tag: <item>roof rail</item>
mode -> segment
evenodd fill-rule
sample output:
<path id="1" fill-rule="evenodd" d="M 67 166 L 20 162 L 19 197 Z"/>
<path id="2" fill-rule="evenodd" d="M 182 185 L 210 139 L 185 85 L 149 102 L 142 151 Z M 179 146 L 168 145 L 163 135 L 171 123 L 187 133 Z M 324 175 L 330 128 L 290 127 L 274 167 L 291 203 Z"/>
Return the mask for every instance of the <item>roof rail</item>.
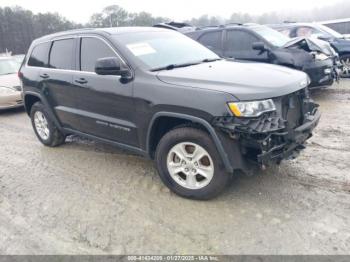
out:
<path id="1" fill-rule="evenodd" d="M 283 21 L 283 23 L 296 23 L 296 21 L 291 21 L 285 20 L 287 21 Z"/>

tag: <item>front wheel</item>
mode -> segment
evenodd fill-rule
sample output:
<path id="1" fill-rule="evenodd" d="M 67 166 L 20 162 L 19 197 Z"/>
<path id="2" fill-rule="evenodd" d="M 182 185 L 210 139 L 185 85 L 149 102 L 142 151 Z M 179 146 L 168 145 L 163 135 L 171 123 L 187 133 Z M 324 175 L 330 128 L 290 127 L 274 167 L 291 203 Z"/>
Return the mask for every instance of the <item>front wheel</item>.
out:
<path id="1" fill-rule="evenodd" d="M 193 199 L 206 200 L 214 197 L 221 193 L 229 181 L 229 175 L 225 170 L 211 137 L 205 132 L 195 128 L 185 127 L 175 129 L 167 133 L 160 141 L 156 151 L 156 161 L 158 172 L 163 182 L 171 190 L 180 196 Z"/>

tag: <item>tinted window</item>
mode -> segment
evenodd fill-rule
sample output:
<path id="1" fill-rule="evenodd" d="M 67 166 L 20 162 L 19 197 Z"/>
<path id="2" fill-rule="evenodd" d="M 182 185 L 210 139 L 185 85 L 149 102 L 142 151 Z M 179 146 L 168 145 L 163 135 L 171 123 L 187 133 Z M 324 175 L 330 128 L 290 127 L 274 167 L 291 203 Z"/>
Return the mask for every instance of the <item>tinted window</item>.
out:
<path id="1" fill-rule="evenodd" d="M 73 69 L 72 66 L 72 61 L 73 57 L 72 56 L 73 52 L 74 40 L 72 39 L 67 39 L 65 40 L 59 40 L 54 42 L 52 48 L 51 47 L 50 60 L 50 66 L 51 68 L 62 69 Z"/>
<path id="2" fill-rule="evenodd" d="M 116 57 L 116 55 L 110 47 L 105 43 L 99 39 L 95 38 L 82 38 L 81 43 L 81 54 L 80 58 L 81 62 L 81 70 L 84 71 L 94 72 L 95 70 L 95 65 L 96 61 L 100 58 L 111 57 Z"/>
<path id="3" fill-rule="evenodd" d="M 221 48 L 221 31 L 218 31 L 214 32 L 210 32 L 205 34 L 200 37 L 199 42 L 210 49 L 215 50 L 220 50 Z"/>
<path id="4" fill-rule="evenodd" d="M 253 35 L 244 31 L 232 30 L 227 32 L 226 49 L 228 51 L 248 51 L 253 50 L 252 48 L 252 44 L 259 41 L 259 39 Z"/>
<path id="5" fill-rule="evenodd" d="M 47 42 L 49 43 L 38 44 L 40 45 L 35 46 L 28 61 L 28 65 L 30 66 L 41 67 L 47 67 L 48 61 L 48 55 L 51 42 Z"/>

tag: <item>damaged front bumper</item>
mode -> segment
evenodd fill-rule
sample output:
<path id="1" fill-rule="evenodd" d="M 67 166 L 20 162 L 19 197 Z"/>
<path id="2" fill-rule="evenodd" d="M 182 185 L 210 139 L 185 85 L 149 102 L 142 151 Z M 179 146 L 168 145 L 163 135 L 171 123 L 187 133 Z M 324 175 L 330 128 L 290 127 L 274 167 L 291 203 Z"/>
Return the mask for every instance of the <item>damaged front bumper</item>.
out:
<path id="1" fill-rule="evenodd" d="M 231 140 L 231 145 L 235 145 L 235 156 L 229 154 L 234 168 L 241 169 L 249 169 L 249 163 L 253 162 L 258 164 L 263 167 L 273 164 L 278 164 L 284 159 L 288 159 L 296 157 L 300 151 L 305 148 L 305 141 L 312 136 L 312 132 L 319 122 L 321 115 L 318 109 L 318 105 L 309 98 L 307 89 L 289 95 L 273 99 L 276 106 L 276 111 L 266 113 L 256 118 L 219 117 L 215 118 L 214 124 L 221 132 L 226 134 L 226 148 L 230 153 L 229 144 L 227 137 Z M 235 166 L 235 162 L 237 158 L 237 151 L 241 154 L 239 157 L 240 166 Z"/>
<path id="2" fill-rule="evenodd" d="M 311 63 L 303 67 L 302 70 L 306 73 L 307 73 L 310 78 L 311 82 L 309 87 L 312 88 L 316 87 L 329 86 L 339 79 L 339 71 L 333 60 L 333 59 L 330 58 L 323 61 L 314 61 Z"/>

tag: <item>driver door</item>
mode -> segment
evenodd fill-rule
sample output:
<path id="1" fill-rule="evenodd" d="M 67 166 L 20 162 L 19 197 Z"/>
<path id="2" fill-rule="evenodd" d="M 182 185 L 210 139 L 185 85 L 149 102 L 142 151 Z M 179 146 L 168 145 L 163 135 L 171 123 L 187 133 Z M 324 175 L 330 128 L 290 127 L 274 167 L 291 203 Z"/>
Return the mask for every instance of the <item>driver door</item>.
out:
<path id="1" fill-rule="evenodd" d="M 132 95 L 133 82 L 122 83 L 120 76 L 112 75 L 97 75 L 95 72 L 95 64 L 98 59 L 109 57 L 115 57 L 123 61 L 118 54 L 110 44 L 105 40 L 96 36 L 83 36 L 79 39 L 80 43 L 77 52 L 78 67 L 73 79 L 73 85 L 80 88 L 76 107 L 80 120 L 80 131 L 87 134 L 133 146 L 138 146 L 137 128 L 134 122 L 134 103 Z"/>

